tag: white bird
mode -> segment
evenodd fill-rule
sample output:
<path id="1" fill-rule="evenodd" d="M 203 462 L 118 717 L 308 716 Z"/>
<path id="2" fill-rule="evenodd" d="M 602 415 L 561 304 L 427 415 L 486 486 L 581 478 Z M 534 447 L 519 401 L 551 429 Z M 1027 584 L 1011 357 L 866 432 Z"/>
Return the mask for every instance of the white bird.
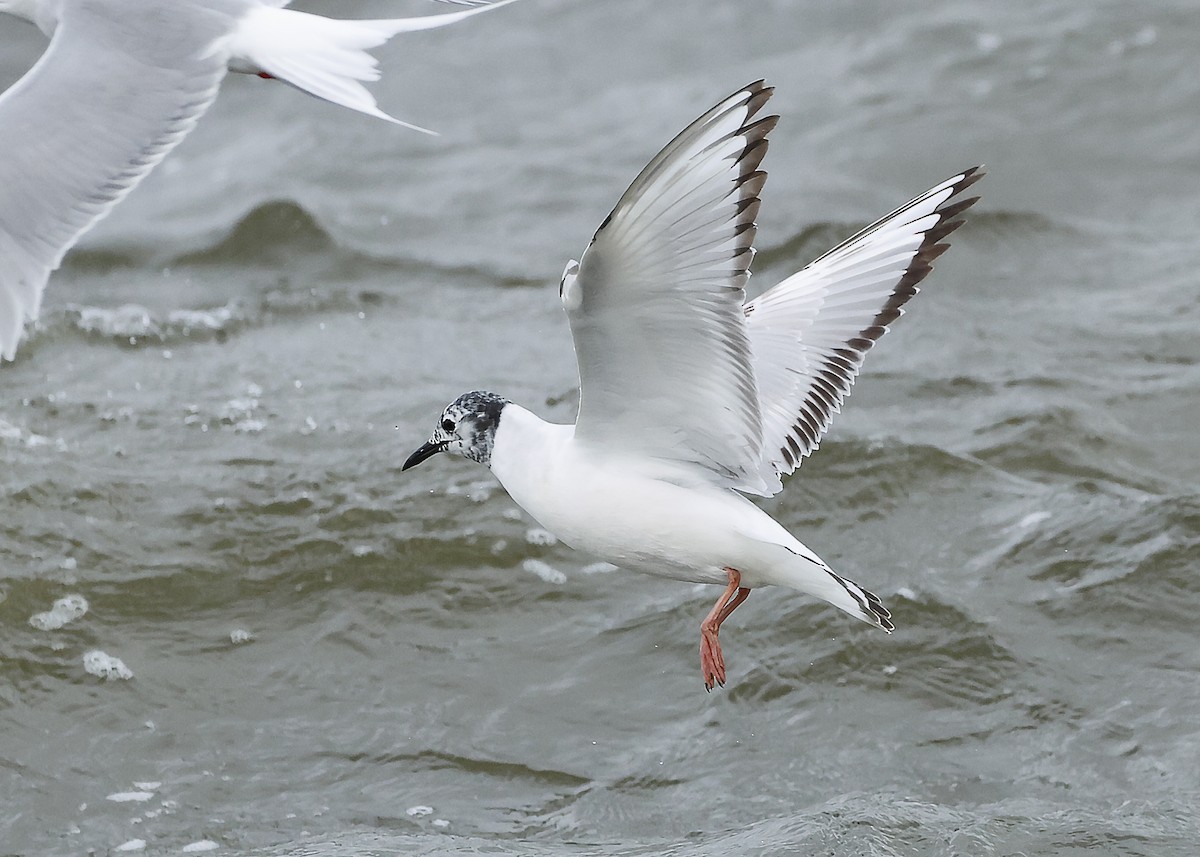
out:
<path id="1" fill-rule="evenodd" d="M 52 40 L 38 63 L 0 97 L 0 359 L 13 359 L 25 322 L 36 320 L 47 278 L 82 235 L 113 208 L 189 132 L 214 99 L 227 70 L 281 80 L 321 99 L 424 132 L 384 113 L 361 82 L 379 79 L 377 61 L 367 52 L 400 33 L 439 28 L 517 0 L 506 0 L 439 15 L 387 20 L 337 20 L 284 8 L 288 0 L 0 0 L 0 10 L 36 24 Z"/>
<path id="2" fill-rule="evenodd" d="M 718 635 L 721 624 L 755 587 L 773 584 L 799 589 L 890 633 L 890 614 L 875 595 L 840 575 L 743 494 L 773 495 L 818 443 L 848 394 L 866 353 L 899 315 L 946 245 L 941 241 L 963 222 L 957 216 L 977 200 L 957 197 L 984 174 L 977 166 L 936 185 L 748 303 L 744 302 L 764 173 L 758 169 L 778 117 L 754 118 L 773 92 L 760 80 L 731 95 L 690 125 L 647 165 L 601 226 L 580 261 L 568 263 L 559 291 L 572 330 L 580 377 L 580 404 L 575 425 L 553 424 L 491 392 L 469 392 L 447 406 L 433 435 L 402 465 L 405 470 L 442 451 L 488 465 L 514 500 L 564 543 L 625 568 L 692 582 L 726 585 L 724 591 L 701 625 L 701 668 L 706 689 L 725 682 L 726 672 Z"/>

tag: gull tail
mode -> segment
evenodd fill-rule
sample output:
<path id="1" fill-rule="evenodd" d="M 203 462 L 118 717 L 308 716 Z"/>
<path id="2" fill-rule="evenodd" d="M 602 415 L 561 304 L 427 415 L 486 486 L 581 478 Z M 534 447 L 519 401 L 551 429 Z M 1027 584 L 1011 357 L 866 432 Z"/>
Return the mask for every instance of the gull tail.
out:
<path id="1" fill-rule="evenodd" d="M 376 81 L 380 76 L 378 62 L 368 51 L 385 43 L 397 34 L 444 27 L 474 15 L 502 7 L 517 0 L 498 0 L 486 5 L 475 5 L 460 11 L 412 18 L 367 20 L 341 20 L 284 8 L 254 5 L 242 20 L 231 42 L 230 70 L 274 78 L 324 100 L 428 134 L 437 132 L 394 118 L 380 109 L 372 95 L 360 81 Z"/>
<path id="2" fill-rule="evenodd" d="M 780 562 L 778 558 L 772 563 L 770 582 L 792 588 L 821 599 L 862 621 L 881 628 L 890 634 L 894 629 L 890 613 L 876 595 L 852 581 L 837 574 L 813 552 L 798 541 L 791 546 L 778 545 L 789 552 Z"/>

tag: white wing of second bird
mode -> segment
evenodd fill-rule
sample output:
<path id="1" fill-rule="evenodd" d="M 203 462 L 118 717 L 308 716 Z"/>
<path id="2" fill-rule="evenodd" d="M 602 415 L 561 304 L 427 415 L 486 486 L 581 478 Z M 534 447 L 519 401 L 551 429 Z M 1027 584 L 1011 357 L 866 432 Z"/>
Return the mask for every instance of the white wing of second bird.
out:
<path id="1" fill-rule="evenodd" d="M 726 671 L 717 631 L 753 587 L 774 584 L 801 590 L 887 632 L 893 629 L 889 613 L 874 594 L 837 573 L 743 494 L 771 495 L 813 450 L 848 394 L 865 355 L 913 295 L 973 199 L 958 196 L 984 174 L 976 167 L 948 179 L 862 231 L 749 303 L 744 302 L 764 173 L 758 169 L 777 117 L 755 118 L 772 92 L 760 81 L 743 88 L 700 117 L 655 157 L 628 189 L 581 258 L 568 265 L 559 289 L 574 338 L 581 385 L 576 425 L 551 424 L 494 393 L 468 392 L 446 407 L 433 434 L 404 464 L 404 470 L 444 451 L 488 465 L 515 501 L 565 543 L 622 567 L 726 588 L 701 625 L 701 668 L 706 689 L 725 682 Z"/>
<path id="2" fill-rule="evenodd" d="M 504 0 L 444 14 L 389 20 L 337 20 L 284 8 L 283 0 L 0 0 L 0 11 L 31 21 L 52 39 L 36 65 L 0 97 L 0 360 L 13 359 L 25 322 L 36 319 L 47 278 L 81 236 L 120 201 L 187 134 L 214 99 L 226 71 L 256 74 L 279 80 L 335 104 L 424 132 L 381 111 L 362 82 L 380 78 L 376 60 L 367 52 L 398 34 L 442 27 L 517 0 Z"/>

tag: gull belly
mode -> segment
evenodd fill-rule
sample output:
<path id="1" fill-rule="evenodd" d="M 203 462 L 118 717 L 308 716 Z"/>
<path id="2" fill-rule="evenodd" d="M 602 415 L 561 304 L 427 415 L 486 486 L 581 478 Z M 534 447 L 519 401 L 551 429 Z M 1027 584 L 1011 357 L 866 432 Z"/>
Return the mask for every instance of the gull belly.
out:
<path id="1" fill-rule="evenodd" d="M 740 571 L 745 588 L 779 584 L 805 589 L 795 574 L 787 571 L 801 556 L 817 569 L 826 565 L 773 519 L 740 494 L 713 484 L 672 463 L 645 458 L 605 454 L 574 439 L 574 427 L 545 423 L 524 409 L 509 403 L 497 432 L 490 466 L 515 502 L 565 544 L 627 569 L 690 582 L 726 585 L 729 567 Z"/>

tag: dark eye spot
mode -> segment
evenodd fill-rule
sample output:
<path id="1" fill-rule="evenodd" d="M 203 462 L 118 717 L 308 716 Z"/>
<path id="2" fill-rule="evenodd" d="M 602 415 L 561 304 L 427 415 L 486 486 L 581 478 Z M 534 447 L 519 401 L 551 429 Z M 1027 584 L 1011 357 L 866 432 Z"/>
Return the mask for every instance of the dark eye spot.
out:
<path id="1" fill-rule="evenodd" d="M 455 429 L 455 424 L 453 420 L 449 418 L 447 418 L 442 421 L 441 426 L 442 429 L 447 432 L 453 432 Z"/>

